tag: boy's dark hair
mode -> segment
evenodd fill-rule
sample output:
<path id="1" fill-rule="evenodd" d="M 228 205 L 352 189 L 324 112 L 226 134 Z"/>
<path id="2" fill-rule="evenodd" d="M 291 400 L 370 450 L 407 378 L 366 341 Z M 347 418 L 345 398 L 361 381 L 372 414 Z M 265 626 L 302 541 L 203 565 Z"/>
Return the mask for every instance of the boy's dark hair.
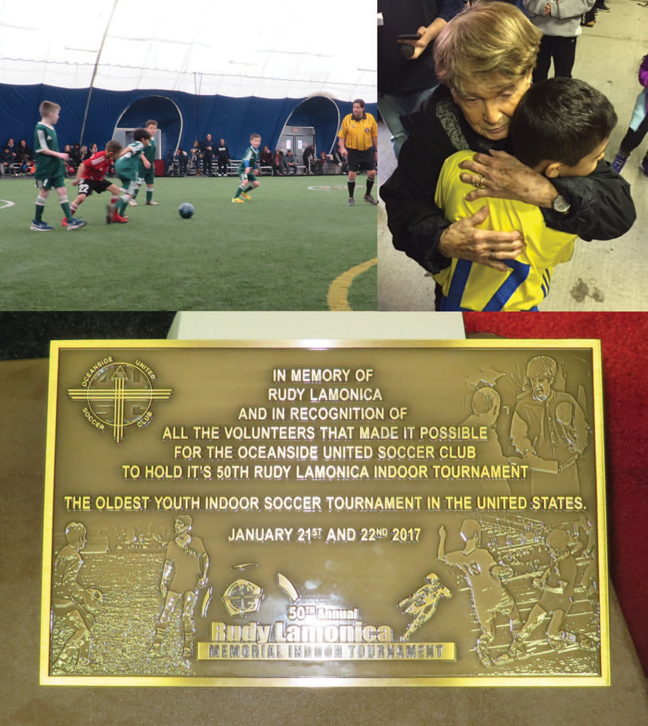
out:
<path id="1" fill-rule="evenodd" d="M 353 100 L 352 104 L 356 104 L 360 105 L 360 107 L 364 109 L 365 107 L 365 103 L 363 99 L 358 99 L 360 98 Z"/>
<path id="2" fill-rule="evenodd" d="M 151 137 L 150 133 L 146 129 L 142 128 L 138 128 L 134 130 L 133 135 L 135 141 L 140 141 L 144 139 L 150 139 Z"/>
<path id="3" fill-rule="evenodd" d="M 109 152 L 115 153 L 119 152 L 122 148 L 122 147 L 121 143 L 115 140 L 111 140 L 106 144 L 106 148 L 105 150 Z"/>
<path id="4" fill-rule="evenodd" d="M 617 116 L 613 106 L 605 95 L 588 84 L 578 79 L 555 77 L 532 85 L 520 101 L 511 120 L 510 135 L 515 156 L 526 165 L 533 167 L 543 161 L 556 161 L 571 167 L 575 166 L 605 140 L 609 137 L 617 122 Z"/>
<path id="5" fill-rule="evenodd" d="M 158 126 L 158 122 L 154 119 L 151 119 L 146 122 L 145 127 L 147 127 L 152 124 L 153 124 L 157 127 Z"/>

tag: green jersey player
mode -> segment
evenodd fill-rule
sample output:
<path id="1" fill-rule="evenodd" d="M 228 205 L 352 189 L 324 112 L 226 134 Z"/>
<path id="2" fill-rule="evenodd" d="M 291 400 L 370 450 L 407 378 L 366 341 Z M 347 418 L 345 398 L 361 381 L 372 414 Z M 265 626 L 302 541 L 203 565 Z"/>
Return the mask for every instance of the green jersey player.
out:
<path id="1" fill-rule="evenodd" d="M 58 104 L 48 101 L 43 101 L 39 109 L 41 120 L 36 126 L 34 134 L 35 182 L 39 192 L 36 202 L 35 216 L 31 225 L 31 231 L 50 231 L 54 228 L 42 220 L 43 210 L 51 189 L 56 189 L 59 197 L 59 202 L 64 212 L 69 232 L 86 226 L 87 222 L 73 217 L 67 195 L 64 178 L 65 174 L 65 167 L 63 162 L 69 158 L 67 153 L 59 152 L 57 135 L 54 127 L 59 120 L 60 108 Z"/>
<path id="2" fill-rule="evenodd" d="M 129 203 L 132 206 L 137 206 L 136 198 L 142 184 L 146 183 L 147 187 L 146 194 L 146 205 L 157 206 L 159 203 L 153 200 L 155 169 L 154 161 L 155 163 L 156 149 L 155 136 L 158 129 L 158 124 L 156 120 L 150 120 L 146 122 L 145 129 L 150 133 L 150 144 L 145 148 L 140 161 L 137 184 L 133 198 Z M 151 163 L 149 168 L 145 167 L 143 161 L 144 157 Z"/>
<path id="3" fill-rule="evenodd" d="M 258 160 L 259 154 L 258 150 L 261 142 L 261 136 L 253 133 L 250 137 L 250 146 L 247 150 L 239 166 L 238 173 L 239 171 L 240 184 L 232 201 L 234 203 L 243 203 L 241 196 L 248 200 L 252 199 L 247 193 L 260 185 L 254 173 Z"/>
<path id="4" fill-rule="evenodd" d="M 143 155 L 144 150 L 150 143 L 150 134 L 145 128 L 139 128 L 134 131 L 134 142 L 128 145 L 121 153 L 115 164 L 115 171 L 122 183 L 122 195 L 112 216 L 110 221 L 122 223 L 127 222 L 128 218 L 124 216 L 124 212 L 135 192 L 139 169 L 140 157 L 144 166 L 148 170 L 151 166 L 150 162 Z"/>

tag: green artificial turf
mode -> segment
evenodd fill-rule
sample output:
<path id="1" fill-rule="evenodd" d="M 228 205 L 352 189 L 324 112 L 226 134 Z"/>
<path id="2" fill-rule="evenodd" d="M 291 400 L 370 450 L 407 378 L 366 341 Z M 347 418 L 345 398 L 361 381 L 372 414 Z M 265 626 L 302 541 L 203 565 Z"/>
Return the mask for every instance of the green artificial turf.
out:
<path id="1" fill-rule="evenodd" d="M 138 197 L 138 207 L 128 207 L 129 224 L 105 224 L 107 193 L 89 196 L 76 215 L 89 223 L 87 227 L 70 233 L 60 226 L 62 215 L 55 191 L 51 192 L 42 218 L 55 228 L 50 232 L 29 231 L 37 192 L 32 179 L 6 179 L 0 181 L 0 304 L 4 310 L 327 310 L 328 287 L 345 271 L 376 257 L 376 208 L 362 201 L 364 178 L 358 182 L 355 207 L 348 208 L 345 177 L 260 178 L 261 185 L 243 205 L 230 203 L 238 184 L 237 178 L 156 178 L 154 198 L 160 206 L 146 206 L 143 188 Z M 376 310 L 376 266 L 355 277 L 347 295 L 353 310 Z M 195 205 L 195 215 L 186 221 L 178 215 L 178 206 L 185 201 Z M 67 181 L 69 199 L 76 197 L 76 188 Z M 307 188 L 326 186 L 328 191 Z"/>

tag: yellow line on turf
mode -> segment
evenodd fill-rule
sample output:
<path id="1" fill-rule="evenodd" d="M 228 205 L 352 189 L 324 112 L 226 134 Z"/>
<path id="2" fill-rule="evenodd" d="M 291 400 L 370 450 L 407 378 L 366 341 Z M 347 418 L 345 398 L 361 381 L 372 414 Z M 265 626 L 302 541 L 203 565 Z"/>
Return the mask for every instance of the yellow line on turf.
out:
<path id="1" fill-rule="evenodd" d="M 347 296 L 349 288 L 356 277 L 377 264 L 377 258 L 375 258 L 355 266 L 337 277 L 330 286 L 327 298 L 328 305 L 331 311 L 351 311 L 352 309 L 349 305 Z"/>

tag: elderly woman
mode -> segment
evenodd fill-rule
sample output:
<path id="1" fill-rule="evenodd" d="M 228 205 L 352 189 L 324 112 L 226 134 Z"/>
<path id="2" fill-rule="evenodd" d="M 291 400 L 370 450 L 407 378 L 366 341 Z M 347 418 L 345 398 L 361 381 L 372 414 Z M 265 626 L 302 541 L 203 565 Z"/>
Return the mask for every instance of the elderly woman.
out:
<path id="1" fill-rule="evenodd" d="M 541 34 L 515 6 L 500 2 L 483 2 L 470 7 L 447 24 L 436 40 L 434 51 L 437 76 L 443 85 L 415 112 L 403 120 L 410 137 L 400 152 L 398 169 L 383 186 L 380 194 L 385 201 L 394 245 L 434 274 L 448 266 L 452 257 L 470 260 L 504 271 L 509 269 L 503 261 L 515 259 L 525 246 L 521 233 L 478 229 L 488 214 L 483 208 L 475 215 L 450 224 L 441 210 L 434 205 L 434 193 L 444 160 L 458 150 L 470 149 L 477 152 L 471 161 L 464 162 L 462 180 L 477 187 L 467 198 L 495 197 L 520 200 L 540 207 L 547 226 L 586 239 L 613 239 L 625 233 L 634 222 L 635 214 L 628 184 L 603 160 L 589 177 L 548 179 L 511 157 L 507 138 L 510 120 L 520 100 L 529 87 L 541 38 Z"/>

